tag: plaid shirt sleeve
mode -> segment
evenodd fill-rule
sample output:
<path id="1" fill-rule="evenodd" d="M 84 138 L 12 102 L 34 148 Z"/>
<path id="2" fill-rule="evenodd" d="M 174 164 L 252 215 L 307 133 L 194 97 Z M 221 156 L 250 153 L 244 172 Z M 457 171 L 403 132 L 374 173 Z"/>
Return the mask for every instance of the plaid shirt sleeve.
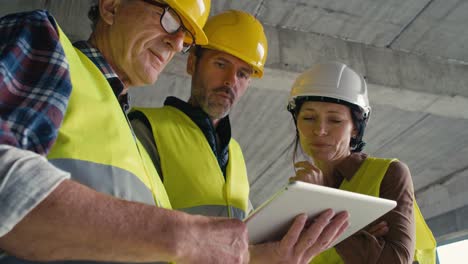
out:
<path id="1" fill-rule="evenodd" d="M 35 11 L 10 15 L 0 18 L 0 144 L 5 144 L 32 151 L 44 155 L 48 153 L 56 138 L 65 113 L 72 87 L 69 72 L 68 64 L 61 43 L 60 45 L 56 22 L 47 11 Z"/>

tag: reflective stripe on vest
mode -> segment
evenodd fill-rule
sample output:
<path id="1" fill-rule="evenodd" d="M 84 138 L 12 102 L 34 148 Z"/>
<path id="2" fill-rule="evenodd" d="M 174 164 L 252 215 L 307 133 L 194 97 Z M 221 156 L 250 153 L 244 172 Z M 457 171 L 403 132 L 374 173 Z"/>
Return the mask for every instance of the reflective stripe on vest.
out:
<path id="1" fill-rule="evenodd" d="M 149 192 L 148 187 L 132 174 L 125 170 L 116 167 L 104 165 L 87 161 L 68 159 L 54 159 L 49 161 L 63 170 L 70 172 L 73 176 L 73 180 L 77 181 L 100 192 L 114 195 L 115 196 L 127 200 L 140 202 L 154 205 L 154 200 L 151 192 Z M 121 188 L 121 186 L 131 186 L 131 188 Z M 119 175 L 119 177 L 115 177 L 115 175 Z M 99 177 L 94 176 L 99 174 Z"/>
<path id="2" fill-rule="evenodd" d="M 229 216 L 232 218 L 243 219 L 246 217 L 246 213 L 241 209 L 231 206 L 229 208 L 223 205 L 207 205 L 203 206 L 194 206 L 194 207 L 178 209 L 178 210 L 183 211 L 190 214 L 198 214 L 207 216 L 211 216 L 224 217 Z"/>
<path id="3" fill-rule="evenodd" d="M 170 208 L 170 204 L 168 198 L 158 174 L 144 148 L 138 147 L 126 118 L 109 84 L 100 71 L 88 57 L 73 47 L 62 31 L 59 30 L 60 40 L 69 64 L 70 75 L 73 89 L 64 119 L 57 140 L 48 156 L 51 161 L 59 167 L 70 172 L 73 179 L 85 184 L 94 189 L 123 199 L 147 203 L 153 205 L 157 204 L 163 207 Z"/>
<path id="4" fill-rule="evenodd" d="M 240 147 L 236 141 L 231 138 L 229 146 L 229 160 L 226 173 L 226 182 L 217 160 L 205 136 L 198 126 L 187 116 L 179 110 L 169 105 L 162 108 L 137 108 L 136 110 L 141 111 L 147 118 L 151 125 L 161 162 L 161 167 L 165 186 L 173 208 L 183 210 L 191 213 L 235 217 L 241 219 L 245 217 L 248 208 L 249 184 L 244 160 Z M 219 209 L 225 207 L 224 211 Z"/>
<path id="5" fill-rule="evenodd" d="M 350 181 L 343 180 L 340 189 L 364 194 L 379 197 L 380 191 L 380 185 L 391 162 L 397 161 L 397 159 L 384 159 L 368 157 Z M 435 251 L 436 245 L 435 240 L 423 217 L 415 200 L 413 201 L 414 215 L 416 227 L 416 242 L 414 260 L 421 264 L 435 264 Z M 324 252 L 314 259 L 311 263 L 315 264 L 322 263 L 340 264 L 344 263 L 343 261 L 334 248 L 332 248 Z"/>

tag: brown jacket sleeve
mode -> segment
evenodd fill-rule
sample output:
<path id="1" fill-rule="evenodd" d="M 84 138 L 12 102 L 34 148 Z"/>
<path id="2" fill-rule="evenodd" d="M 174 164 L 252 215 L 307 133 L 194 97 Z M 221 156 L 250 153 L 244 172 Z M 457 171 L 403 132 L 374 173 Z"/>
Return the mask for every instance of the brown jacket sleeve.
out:
<path id="1" fill-rule="evenodd" d="M 336 251 L 338 252 L 346 264 L 378 263 L 383 264 L 412 263 L 415 245 L 415 228 L 413 210 L 413 195 L 414 193 L 410 171 L 404 163 L 400 162 L 393 162 L 390 165 L 381 184 L 380 191 L 380 197 L 397 201 L 397 207 L 373 223 L 375 224 L 381 221 L 386 221 L 389 226 L 389 232 L 381 238 L 377 238 L 367 232 L 365 228 L 335 246 Z"/>

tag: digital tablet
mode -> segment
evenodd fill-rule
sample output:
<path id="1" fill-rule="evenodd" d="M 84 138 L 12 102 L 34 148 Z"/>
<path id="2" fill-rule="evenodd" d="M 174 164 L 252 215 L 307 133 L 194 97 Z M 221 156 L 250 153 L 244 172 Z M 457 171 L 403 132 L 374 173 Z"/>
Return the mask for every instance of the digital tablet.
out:
<path id="1" fill-rule="evenodd" d="M 348 221 L 350 225 L 347 229 L 332 245 L 333 246 L 369 224 L 392 209 L 396 206 L 396 202 L 391 200 L 360 194 L 333 188 L 296 181 L 290 183 L 279 191 L 263 204 L 254 211 L 245 219 L 251 244 L 280 240 L 286 233 L 297 215 L 301 213 L 306 213 L 309 217 L 314 216 L 329 208 L 333 209 L 335 213 L 346 210 L 350 215 Z"/>

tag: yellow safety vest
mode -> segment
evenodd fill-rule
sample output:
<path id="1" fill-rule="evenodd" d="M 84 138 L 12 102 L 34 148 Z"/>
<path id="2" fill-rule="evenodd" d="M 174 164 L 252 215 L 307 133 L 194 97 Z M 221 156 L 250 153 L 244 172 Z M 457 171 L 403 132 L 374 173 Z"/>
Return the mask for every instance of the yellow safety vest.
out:
<path id="1" fill-rule="evenodd" d="M 344 180 L 340 187 L 340 189 L 364 194 L 379 197 L 381 183 L 388 168 L 391 162 L 398 160 L 394 159 L 384 159 L 368 157 L 350 181 Z M 436 256 L 435 252 L 436 246 L 436 242 L 431 231 L 428 227 L 423 217 L 415 200 L 413 201 L 416 230 L 416 243 L 415 248 L 414 261 L 418 261 L 419 264 L 436 264 Z M 332 248 L 323 252 L 311 261 L 312 264 L 320 264 L 324 263 L 331 264 L 342 264 L 344 262 L 334 248 Z"/>
<path id="2" fill-rule="evenodd" d="M 194 214 L 231 217 L 242 219 L 246 217 L 248 208 L 249 184 L 244 159 L 239 145 L 234 139 L 230 139 L 229 150 L 229 160 L 227 166 L 226 181 L 214 154 L 202 131 L 190 118 L 181 111 L 171 106 L 166 106 L 162 108 L 137 108 L 136 110 L 142 112 L 150 122 L 160 158 L 164 184 L 173 208 Z"/>
<path id="3" fill-rule="evenodd" d="M 73 179 L 98 191 L 106 193 L 122 199 L 160 206 L 166 208 L 172 208 L 161 180 L 146 151 L 133 135 L 129 123 L 118 102 L 109 83 L 101 72 L 89 58 L 73 46 L 59 27 L 60 41 L 68 61 L 72 86 L 72 92 L 64 119 L 57 139 L 48 156 L 51 163 L 71 173 Z"/>

